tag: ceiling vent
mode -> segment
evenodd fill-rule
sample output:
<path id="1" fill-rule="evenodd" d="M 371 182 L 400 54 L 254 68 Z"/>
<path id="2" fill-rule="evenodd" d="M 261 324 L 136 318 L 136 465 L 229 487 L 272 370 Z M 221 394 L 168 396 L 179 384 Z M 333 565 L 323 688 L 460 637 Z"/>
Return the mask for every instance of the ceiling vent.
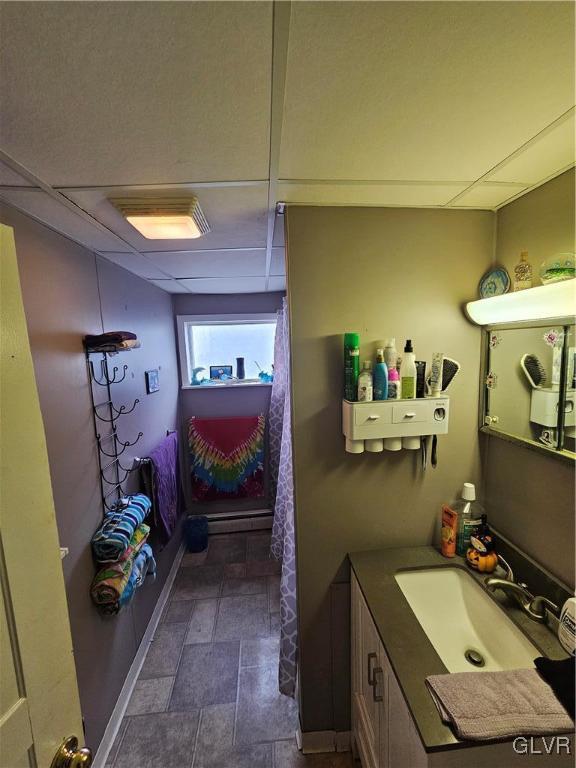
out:
<path id="1" fill-rule="evenodd" d="M 115 206 L 131 225 L 141 233 L 146 239 L 197 239 L 211 230 L 196 196 L 183 198 L 118 198 L 109 200 Z"/>

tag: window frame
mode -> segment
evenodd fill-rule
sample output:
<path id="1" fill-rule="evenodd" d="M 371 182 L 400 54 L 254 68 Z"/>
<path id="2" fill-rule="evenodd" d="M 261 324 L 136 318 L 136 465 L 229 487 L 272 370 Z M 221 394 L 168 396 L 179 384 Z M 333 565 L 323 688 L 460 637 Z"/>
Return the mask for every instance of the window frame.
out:
<path id="1" fill-rule="evenodd" d="M 192 325 L 223 325 L 264 324 L 277 323 L 277 312 L 269 313 L 220 314 L 202 315 L 180 315 L 176 316 L 177 327 L 181 388 L 186 389 L 209 391 L 224 389 L 228 387 L 257 386 L 271 387 L 271 383 L 259 382 L 232 381 L 216 386 L 207 386 L 191 385 L 190 380 L 190 372 L 192 368 L 190 360 L 190 351 L 187 336 L 187 326 Z"/>

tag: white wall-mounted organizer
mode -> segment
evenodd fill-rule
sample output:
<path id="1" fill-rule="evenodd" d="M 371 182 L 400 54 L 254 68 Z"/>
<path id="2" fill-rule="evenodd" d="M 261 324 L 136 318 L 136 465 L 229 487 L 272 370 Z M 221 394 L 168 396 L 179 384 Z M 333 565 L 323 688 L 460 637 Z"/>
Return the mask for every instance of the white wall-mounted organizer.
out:
<path id="1" fill-rule="evenodd" d="M 426 398 L 364 402 L 354 402 L 343 400 L 342 408 L 343 422 L 343 432 L 346 439 L 346 451 L 350 453 L 379 452 L 384 450 L 397 451 L 403 449 L 416 450 L 420 448 L 420 436 L 447 434 L 449 422 L 449 398 L 444 396 Z"/>

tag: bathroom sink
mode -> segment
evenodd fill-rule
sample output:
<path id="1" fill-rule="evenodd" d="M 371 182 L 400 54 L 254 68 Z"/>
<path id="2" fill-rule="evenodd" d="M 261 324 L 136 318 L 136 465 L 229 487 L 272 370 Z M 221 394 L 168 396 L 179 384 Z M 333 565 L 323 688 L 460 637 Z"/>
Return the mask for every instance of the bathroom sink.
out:
<path id="1" fill-rule="evenodd" d="M 468 572 L 458 567 L 439 567 L 435 568 L 398 572 L 395 578 L 417 619 L 449 672 L 492 671 L 533 667 L 533 660 L 542 654 L 524 635 Z"/>

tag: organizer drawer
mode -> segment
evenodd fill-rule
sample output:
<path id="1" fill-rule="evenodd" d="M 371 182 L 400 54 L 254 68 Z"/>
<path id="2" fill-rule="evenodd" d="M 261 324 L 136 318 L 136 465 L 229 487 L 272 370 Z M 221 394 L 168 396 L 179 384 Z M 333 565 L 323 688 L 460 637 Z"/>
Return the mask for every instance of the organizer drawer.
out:
<path id="1" fill-rule="evenodd" d="M 392 423 L 396 424 L 403 423 L 411 423 L 424 422 L 430 419 L 432 414 L 432 405 L 428 402 L 407 401 L 407 402 L 392 406 Z"/>

